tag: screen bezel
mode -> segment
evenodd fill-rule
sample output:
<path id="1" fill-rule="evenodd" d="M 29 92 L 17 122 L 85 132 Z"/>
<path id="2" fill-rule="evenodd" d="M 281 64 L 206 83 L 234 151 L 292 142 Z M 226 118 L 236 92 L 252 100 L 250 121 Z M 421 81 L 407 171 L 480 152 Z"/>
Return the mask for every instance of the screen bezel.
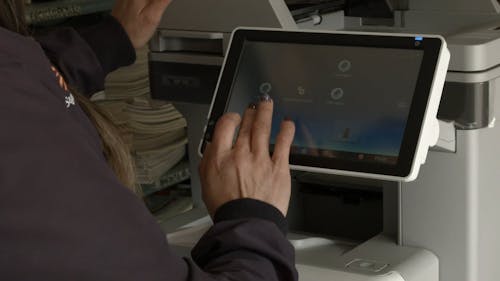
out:
<path id="1" fill-rule="evenodd" d="M 412 168 L 425 115 L 442 45 L 442 41 L 438 38 L 431 37 L 417 38 L 415 36 L 336 33 L 266 30 L 238 29 L 234 33 L 224 66 L 222 70 L 216 91 L 200 151 L 203 152 L 206 142 L 210 141 L 216 122 L 226 111 L 234 80 L 236 76 L 245 41 L 251 41 L 277 43 L 306 44 L 380 48 L 423 50 L 423 57 L 408 117 L 407 125 L 405 129 L 397 164 L 393 165 L 374 162 L 360 162 L 343 159 L 295 154 L 290 154 L 290 165 L 321 168 L 399 177 L 405 177 L 409 175 Z"/>

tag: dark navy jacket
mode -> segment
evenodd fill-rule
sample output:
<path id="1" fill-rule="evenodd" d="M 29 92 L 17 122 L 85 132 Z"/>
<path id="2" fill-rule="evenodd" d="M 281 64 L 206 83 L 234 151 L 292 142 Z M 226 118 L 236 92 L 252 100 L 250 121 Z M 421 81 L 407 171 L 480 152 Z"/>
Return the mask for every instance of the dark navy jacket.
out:
<path id="1" fill-rule="evenodd" d="M 275 280 L 292 281 L 297 279 L 293 248 L 285 238 L 286 220 L 277 209 L 264 203 L 246 199 L 229 202 L 217 211 L 214 225 L 203 237 L 192 252 L 192 259 L 178 257 L 171 252 L 164 234 L 141 201 L 119 182 L 106 162 L 96 130 L 80 107 L 72 102 L 71 94 L 62 87 L 61 80 L 51 68 L 56 67 L 69 84 L 85 94 L 90 94 L 103 88 L 105 75 L 117 68 L 132 63 L 135 59 L 134 51 L 124 30 L 114 19 L 109 18 L 98 25 L 81 31 L 65 28 L 37 38 L 38 42 L 0 28 L 0 280 L 51 280 L 128 281 L 235 280 L 246 281 Z"/>

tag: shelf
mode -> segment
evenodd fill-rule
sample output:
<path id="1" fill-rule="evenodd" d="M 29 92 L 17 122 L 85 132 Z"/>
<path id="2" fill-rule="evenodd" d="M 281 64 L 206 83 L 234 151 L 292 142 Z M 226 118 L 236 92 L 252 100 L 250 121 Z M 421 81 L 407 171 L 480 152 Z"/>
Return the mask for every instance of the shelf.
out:
<path id="1" fill-rule="evenodd" d="M 34 3 L 27 6 L 26 13 L 26 19 L 29 24 L 35 24 L 66 19 L 72 17 L 111 11 L 115 0 L 61 0 L 59 1 L 55 1 L 39 3 Z"/>

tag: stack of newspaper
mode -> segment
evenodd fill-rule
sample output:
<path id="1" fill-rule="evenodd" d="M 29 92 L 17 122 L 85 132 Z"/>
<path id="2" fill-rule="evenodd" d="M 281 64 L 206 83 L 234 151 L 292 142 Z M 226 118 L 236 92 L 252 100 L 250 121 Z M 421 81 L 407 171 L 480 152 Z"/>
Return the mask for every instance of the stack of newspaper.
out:
<path id="1" fill-rule="evenodd" d="M 125 111 L 129 118 L 127 127 L 132 135 L 132 145 L 136 158 L 136 165 L 139 184 L 152 184 L 160 181 L 160 177 L 176 165 L 179 161 L 183 159 L 186 153 L 186 146 L 187 142 L 186 131 L 187 124 L 185 118 L 170 104 L 163 102 L 152 101 L 145 98 L 137 98 L 128 102 Z"/>
<path id="2" fill-rule="evenodd" d="M 148 71 L 147 48 L 137 50 L 137 59 L 134 65 L 120 69 L 112 73 L 107 77 L 104 92 L 97 93 L 92 99 L 107 113 L 115 124 L 122 130 L 125 139 L 129 144 L 134 155 L 138 178 L 138 183 L 156 189 L 161 189 L 166 183 L 165 178 L 171 179 L 173 177 L 167 173 L 184 158 L 186 154 L 187 134 L 186 130 L 187 124 L 185 119 L 170 103 L 151 99 L 150 94 Z M 184 171 L 182 179 L 177 177 L 178 181 L 186 179 L 186 175 Z"/>
<path id="3" fill-rule="evenodd" d="M 119 69 L 109 75 L 108 76 L 105 82 L 105 95 L 107 100 L 123 100 L 135 97 L 145 96 L 149 96 L 150 90 L 149 83 L 148 60 L 148 48 L 143 48 L 136 51 L 136 61 L 133 65 Z"/>

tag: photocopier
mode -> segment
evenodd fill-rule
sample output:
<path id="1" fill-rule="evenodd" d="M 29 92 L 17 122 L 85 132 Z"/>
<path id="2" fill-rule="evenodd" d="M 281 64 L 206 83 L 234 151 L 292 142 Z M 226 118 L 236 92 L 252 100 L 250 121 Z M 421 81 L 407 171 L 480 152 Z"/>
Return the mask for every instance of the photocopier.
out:
<path id="1" fill-rule="evenodd" d="M 232 30 L 239 26 L 397 33 L 440 34 L 446 39 L 452 56 L 438 114 L 441 125 L 438 145 L 431 149 L 417 179 L 408 183 L 371 180 L 303 172 L 292 173 L 292 198 L 289 213 L 290 239 L 295 247 L 300 280 L 385 281 L 500 281 L 500 128 L 494 121 L 500 109 L 500 3 L 496 0 L 218 0 L 183 0 L 171 2 L 150 45 L 150 72 L 153 97 L 171 101 L 188 120 L 189 156 L 192 173 L 191 184 L 194 210 L 160 223 L 169 234 L 173 248 L 181 254 L 187 254 L 196 240 L 183 239 L 178 233 L 187 235 L 201 225 L 206 214 L 201 197 L 201 189 L 197 169 L 199 161 L 198 147 Z"/>

